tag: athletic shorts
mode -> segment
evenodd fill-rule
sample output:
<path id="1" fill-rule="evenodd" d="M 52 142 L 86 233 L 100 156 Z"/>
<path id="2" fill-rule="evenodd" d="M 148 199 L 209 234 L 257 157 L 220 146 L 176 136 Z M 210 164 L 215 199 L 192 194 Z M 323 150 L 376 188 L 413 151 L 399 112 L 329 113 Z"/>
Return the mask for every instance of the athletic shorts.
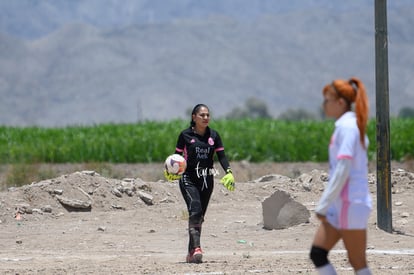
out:
<path id="1" fill-rule="evenodd" d="M 371 207 L 364 204 L 358 203 L 340 202 L 335 203 L 328 209 L 326 217 L 328 222 L 336 229 L 366 229 L 367 227 L 369 216 L 371 212 Z"/>

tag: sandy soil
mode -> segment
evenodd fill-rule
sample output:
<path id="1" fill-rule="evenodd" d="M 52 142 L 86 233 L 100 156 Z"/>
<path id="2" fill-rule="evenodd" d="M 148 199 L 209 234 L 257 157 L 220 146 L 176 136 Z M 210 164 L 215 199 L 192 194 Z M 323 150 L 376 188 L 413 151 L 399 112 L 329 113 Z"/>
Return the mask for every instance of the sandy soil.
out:
<path id="1" fill-rule="evenodd" d="M 180 195 L 177 183 L 170 183 L 162 180 L 159 164 L 147 165 L 120 165 L 115 168 L 125 175 L 125 179 L 107 178 L 91 171 L 66 172 L 57 177 L 0 192 L 0 274 L 316 274 L 308 257 L 308 250 L 318 223 L 314 216 L 313 209 L 321 194 L 326 178 L 327 165 L 322 163 L 264 163 L 260 164 L 234 163 L 233 168 L 237 183 L 235 192 L 228 192 L 217 182 L 203 227 L 202 244 L 205 261 L 201 264 L 185 264 L 187 240 L 187 218 L 185 204 Z M 414 170 L 406 164 L 392 164 L 392 218 L 394 230 L 391 234 L 377 228 L 376 193 L 376 181 L 375 166 L 371 164 L 370 187 L 374 201 L 374 208 L 369 222 L 367 251 L 369 264 L 374 274 L 414 274 Z M 283 190 L 289 193 L 294 200 L 304 205 L 311 213 L 310 221 L 280 230 L 267 230 L 263 228 L 262 201 L 278 190 Z M 331 252 L 330 257 L 339 274 L 353 274 L 341 243 Z"/>

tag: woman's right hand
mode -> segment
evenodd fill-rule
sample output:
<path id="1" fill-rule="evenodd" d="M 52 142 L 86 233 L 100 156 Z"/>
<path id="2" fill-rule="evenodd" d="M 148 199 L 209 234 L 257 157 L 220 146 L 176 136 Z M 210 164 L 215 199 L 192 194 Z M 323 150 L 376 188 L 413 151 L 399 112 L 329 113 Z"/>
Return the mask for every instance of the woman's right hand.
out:
<path id="1" fill-rule="evenodd" d="M 170 173 L 166 170 L 164 170 L 164 175 L 166 179 L 170 182 L 177 180 L 179 180 L 181 177 L 181 175 L 173 174 Z"/>

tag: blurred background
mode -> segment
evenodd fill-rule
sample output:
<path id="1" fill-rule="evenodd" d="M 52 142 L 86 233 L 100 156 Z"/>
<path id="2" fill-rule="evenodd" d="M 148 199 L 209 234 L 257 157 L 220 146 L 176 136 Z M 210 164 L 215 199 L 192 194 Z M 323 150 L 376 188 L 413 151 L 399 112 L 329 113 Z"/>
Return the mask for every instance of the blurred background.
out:
<path id="1" fill-rule="evenodd" d="M 196 103 L 207 103 L 214 118 L 265 117 L 277 118 L 296 117 L 321 118 L 321 88 L 334 79 L 357 76 L 365 82 L 371 102 L 371 116 L 375 118 L 375 47 L 374 0 L 347 1 L 337 0 L 277 0 L 70 0 L 26 0 L 12 1 L 0 0 L 0 125 L 57 127 L 71 125 L 90 125 L 102 123 L 126 123 L 144 121 L 164 121 L 179 118 L 189 118 L 189 112 Z M 398 116 L 414 110 L 414 1 L 410 0 L 388 1 L 388 29 L 390 108 L 391 116 Z"/>

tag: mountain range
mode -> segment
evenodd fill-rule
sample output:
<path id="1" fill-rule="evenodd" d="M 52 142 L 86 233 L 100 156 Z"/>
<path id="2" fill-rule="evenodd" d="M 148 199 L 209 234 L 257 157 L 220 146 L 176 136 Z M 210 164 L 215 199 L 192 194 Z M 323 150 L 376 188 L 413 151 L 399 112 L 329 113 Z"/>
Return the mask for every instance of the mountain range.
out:
<path id="1" fill-rule="evenodd" d="M 88 125 L 102 123 L 127 123 L 145 120 L 166 120 L 187 117 L 189 109 L 199 102 L 210 106 L 213 117 L 222 117 L 252 98 L 265 102 L 271 115 L 275 118 L 287 110 L 301 109 L 316 113 L 320 111 L 322 87 L 336 78 L 360 77 L 367 86 L 371 109 L 371 115 L 375 117 L 375 45 L 374 0 L 366 0 L 355 2 L 332 0 L 307 1 L 295 0 L 268 1 L 264 0 L 121 0 L 47 0 L 39 1 L 0 1 L 0 125 L 56 127 L 70 125 Z M 402 107 L 414 107 L 414 2 L 405 0 L 389 1 L 388 8 L 389 90 L 391 115 L 397 115 Z"/>

